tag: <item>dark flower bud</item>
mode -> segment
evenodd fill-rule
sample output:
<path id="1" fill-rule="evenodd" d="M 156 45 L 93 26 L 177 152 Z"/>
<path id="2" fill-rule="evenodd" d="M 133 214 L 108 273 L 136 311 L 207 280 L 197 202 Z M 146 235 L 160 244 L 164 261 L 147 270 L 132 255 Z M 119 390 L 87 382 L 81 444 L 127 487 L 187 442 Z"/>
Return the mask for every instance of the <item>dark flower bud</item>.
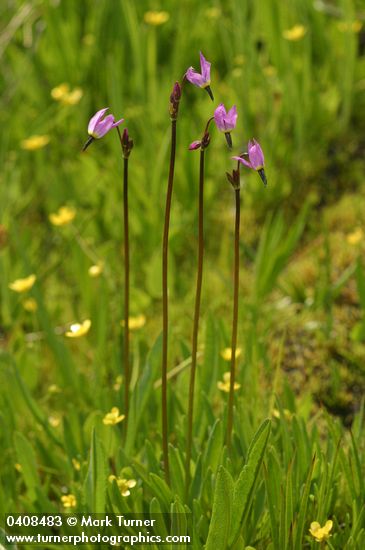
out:
<path id="1" fill-rule="evenodd" d="M 123 134 L 121 140 L 123 152 L 123 156 L 124 158 L 128 158 L 132 149 L 134 144 L 132 139 L 129 136 L 128 130 L 126 127 L 123 132 Z"/>
<path id="2" fill-rule="evenodd" d="M 180 82 L 175 82 L 172 92 L 170 96 L 170 106 L 169 108 L 170 116 L 172 120 L 176 120 L 178 115 L 179 104 L 181 97 L 181 87 L 179 83 Z"/>

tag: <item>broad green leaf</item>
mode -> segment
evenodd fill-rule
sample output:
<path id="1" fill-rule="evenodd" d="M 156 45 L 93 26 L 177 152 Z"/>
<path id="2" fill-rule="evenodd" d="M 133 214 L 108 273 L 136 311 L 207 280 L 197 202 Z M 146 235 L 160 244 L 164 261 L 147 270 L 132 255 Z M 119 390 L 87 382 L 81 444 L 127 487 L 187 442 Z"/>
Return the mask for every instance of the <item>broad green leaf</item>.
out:
<path id="1" fill-rule="evenodd" d="M 33 447 L 25 437 L 17 431 L 14 436 L 14 443 L 18 461 L 22 468 L 22 473 L 28 492 L 30 499 L 34 502 L 36 495 L 36 489 L 40 482 L 37 471 L 36 456 Z"/>
<path id="2" fill-rule="evenodd" d="M 212 515 L 209 530 L 208 537 L 205 549 L 208 550 L 226 549 L 228 547 L 228 543 L 232 517 L 233 497 L 233 490 L 234 486 L 232 478 L 228 471 L 221 465 L 218 470 L 215 487 Z"/>
<path id="3" fill-rule="evenodd" d="M 247 462 L 243 468 L 237 481 L 234 486 L 232 524 L 229 540 L 230 545 L 234 543 L 238 535 L 244 519 L 249 509 L 251 503 L 253 491 L 263 459 L 271 428 L 271 422 L 267 418 L 262 424 L 256 433 L 252 441 L 248 451 Z"/>
<path id="4" fill-rule="evenodd" d="M 93 429 L 91 439 L 91 446 L 88 470 L 84 485 L 84 493 L 85 503 L 89 512 L 92 513 L 105 513 L 106 491 L 106 463 L 104 451 L 100 441 L 96 435 L 95 429 Z"/>

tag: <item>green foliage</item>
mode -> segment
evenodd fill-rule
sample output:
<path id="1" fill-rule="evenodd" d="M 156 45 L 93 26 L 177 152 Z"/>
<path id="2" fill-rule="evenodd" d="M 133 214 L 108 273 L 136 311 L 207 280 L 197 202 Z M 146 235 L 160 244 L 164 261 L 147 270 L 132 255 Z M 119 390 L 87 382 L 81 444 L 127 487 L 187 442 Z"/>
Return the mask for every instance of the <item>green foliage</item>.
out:
<path id="1" fill-rule="evenodd" d="M 0 5 L 1 32 L 0 191 L 0 526 L 6 512 L 53 513 L 64 511 L 61 496 L 75 495 L 75 512 L 171 514 L 173 525 L 160 525 L 161 534 L 191 534 L 193 548 L 294 550 L 320 547 L 309 533 L 310 522 L 333 520 L 331 536 L 322 546 L 342 550 L 361 550 L 365 547 L 364 504 L 365 275 L 362 259 L 365 223 L 363 140 L 365 63 L 362 3 L 355 0 L 332 2 L 252 0 L 160 0 L 159 9 L 168 11 L 169 19 L 158 27 L 147 23 L 144 14 L 155 6 L 146 0 L 54 1 L 50 2 L 13 0 Z M 233 245 L 233 196 L 224 174 L 234 167 L 223 137 L 211 126 L 211 143 L 206 153 L 205 220 L 205 258 L 194 416 L 190 488 L 185 487 L 186 416 L 196 261 L 198 159 L 187 145 L 201 136 L 206 121 L 220 101 L 238 107 L 238 127 L 232 135 L 235 155 L 242 152 L 253 135 L 261 142 L 265 153 L 268 188 L 264 188 L 256 173 L 242 168 L 242 199 L 241 264 L 237 372 L 232 450 L 225 449 L 227 394 L 216 387 L 230 367 L 220 352 L 230 345 Z M 169 416 L 171 487 L 165 483 L 161 447 L 161 240 L 169 155 L 168 100 L 172 85 L 191 64 L 198 70 L 199 50 L 212 62 L 213 105 L 204 91 L 185 85 L 178 125 L 176 176 L 172 206 L 169 265 L 170 328 L 169 333 Z M 112 132 L 81 154 L 90 115 L 105 106 L 124 118 L 135 144 L 130 159 L 131 315 L 145 315 L 147 324 L 131 332 L 131 379 L 129 424 L 104 425 L 102 419 L 114 406 L 124 413 L 123 346 L 122 167 L 118 140 Z M 48 216 L 64 205 L 75 207 L 76 216 L 70 225 L 54 226 Z M 64 338 L 70 324 L 91 318 L 91 332 L 79 339 Z M 34 286 L 24 294 L 13 293 L 8 284 L 33 273 L 38 277 Z M 83 90 L 77 101 L 53 98 L 61 83 Z M 50 142 L 32 151 L 22 141 L 35 135 L 46 136 Z M 100 277 L 90 278 L 88 269 L 99 262 L 104 266 Z M 304 26 L 295 40 L 286 38 L 298 24 Z M 128 495 L 119 485 L 133 479 Z M 0 545 L 6 547 L 0 528 Z"/>

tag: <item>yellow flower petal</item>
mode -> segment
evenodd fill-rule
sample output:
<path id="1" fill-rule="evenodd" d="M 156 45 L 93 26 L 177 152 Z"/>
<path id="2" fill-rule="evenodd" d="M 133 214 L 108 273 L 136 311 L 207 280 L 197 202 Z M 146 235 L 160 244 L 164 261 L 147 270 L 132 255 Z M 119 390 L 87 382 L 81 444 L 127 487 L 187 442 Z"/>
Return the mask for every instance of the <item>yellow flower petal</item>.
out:
<path id="1" fill-rule="evenodd" d="M 48 419 L 49 424 L 53 427 L 55 428 L 59 427 L 60 423 L 61 423 L 61 419 L 58 417 L 54 416 L 50 416 Z"/>
<path id="2" fill-rule="evenodd" d="M 95 278 L 99 277 L 102 274 L 103 270 L 103 265 L 102 263 L 98 263 L 98 264 L 93 265 L 88 269 L 88 273 L 90 277 Z"/>
<path id="3" fill-rule="evenodd" d="M 218 389 L 224 392 L 229 393 L 230 391 L 230 372 L 225 372 L 223 375 L 223 381 L 218 381 L 217 384 Z M 235 382 L 234 385 L 234 391 L 238 390 L 241 386 L 239 383 Z"/>
<path id="4" fill-rule="evenodd" d="M 25 150 L 31 151 L 43 148 L 44 147 L 50 142 L 50 137 L 47 135 L 34 135 L 26 139 L 21 142 L 21 148 Z"/>
<path id="5" fill-rule="evenodd" d="M 128 323 L 130 331 L 131 330 L 136 330 L 142 328 L 146 323 L 146 319 L 145 315 L 141 314 L 137 316 L 135 316 L 129 317 Z M 122 319 L 121 324 L 124 328 L 125 324 L 124 319 L 123 321 Z"/>
<path id="6" fill-rule="evenodd" d="M 67 105 L 75 105 L 79 103 L 83 95 L 83 90 L 80 88 L 76 88 L 64 96 L 61 100 L 62 104 Z"/>
<path id="7" fill-rule="evenodd" d="M 14 291 L 18 293 L 22 293 L 27 291 L 31 289 L 33 286 L 36 280 L 36 275 L 32 274 L 25 278 L 19 279 L 18 279 L 9 284 L 9 288 Z"/>
<path id="8" fill-rule="evenodd" d="M 352 245 L 356 245 L 357 244 L 363 240 L 364 236 L 363 230 L 361 228 L 357 228 L 356 230 L 351 233 L 347 235 L 347 242 Z"/>
<path id="9" fill-rule="evenodd" d="M 338 23 L 338 29 L 342 32 L 348 32 L 359 33 L 363 27 L 363 23 L 361 21 L 357 20 L 352 22 L 347 22 L 343 21 Z"/>
<path id="10" fill-rule="evenodd" d="M 70 88 L 68 84 L 67 83 L 63 83 L 58 86 L 54 87 L 51 91 L 51 96 L 54 100 L 59 101 L 66 95 L 69 93 Z"/>
<path id="11" fill-rule="evenodd" d="M 83 321 L 83 323 L 77 323 L 73 324 L 70 326 L 70 330 L 65 333 L 65 336 L 71 338 L 77 338 L 81 337 L 85 335 L 89 332 L 91 325 L 91 320 L 87 319 L 88 320 Z"/>
<path id="12" fill-rule="evenodd" d="M 289 29 L 283 31 L 283 36 L 286 40 L 291 41 L 297 41 L 302 39 L 305 35 L 307 31 L 307 29 L 302 25 L 298 24 Z"/>
<path id="13" fill-rule="evenodd" d="M 69 494 L 61 497 L 61 501 L 65 509 L 66 508 L 71 508 L 76 507 L 77 502 L 76 499 L 75 495 L 71 494 Z"/>
<path id="14" fill-rule="evenodd" d="M 103 419 L 103 424 L 106 425 L 115 425 L 120 422 L 124 420 L 125 416 L 124 414 L 120 415 L 120 412 L 118 407 L 113 407 L 110 412 L 105 415 Z"/>
<path id="15" fill-rule="evenodd" d="M 148 24 L 154 26 L 159 26 L 165 23 L 169 20 L 170 16 L 168 12 L 164 11 L 147 11 L 144 15 L 144 21 Z"/>
<path id="16" fill-rule="evenodd" d="M 59 208 L 59 209 L 56 213 L 52 213 L 49 215 L 49 219 L 52 224 L 56 226 L 62 226 L 70 223 L 75 218 L 76 214 L 76 210 L 71 207 L 63 206 Z"/>
<path id="17" fill-rule="evenodd" d="M 319 542 L 320 542 L 327 539 L 330 535 L 330 531 L 332 530 L 333 524 L 332 520 L 327 520 L 324 526 L 322 528 L 319 523 L 320 522 L 315 521 L 311 523 L 309 531 L 312 536 Z"/>
<path id="18" fill-rule="evenodd" d="M 221 357 L 226 361 L 231 361 L 232 355 L 232 349 L 230 348 L 226 348 L 221 351 Z M 240 348 L 236 348 L 236 354 L 235 352 L 236 359 L 241 355 L 242 351 L 242 349 Z"/>
<path id="19" fill-rule="evenodd" d="M 38 307 L 38 305 L 35 299 L 33 298 L 28 298 L 22 302 L 23 308 L 28 312 L 32 312 L 30 313 L 37 311 Z"/>

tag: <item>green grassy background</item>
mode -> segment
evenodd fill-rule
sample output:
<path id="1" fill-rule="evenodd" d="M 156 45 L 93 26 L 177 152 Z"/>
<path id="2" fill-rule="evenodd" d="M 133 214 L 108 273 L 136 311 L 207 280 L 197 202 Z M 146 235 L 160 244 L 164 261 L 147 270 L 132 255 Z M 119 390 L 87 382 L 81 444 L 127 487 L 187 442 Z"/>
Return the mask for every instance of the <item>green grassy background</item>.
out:
<path id="1" fill-rule="evenodd" d="M 185 505 L 194 512 L 194 546 L 199 549 L 207 540 L 214 491 L 231 484 L 222 473 L 215 484 L 220 463 L 235 479 L 241 471 L 250 441 L 262 421 L 275 411 L 265 458 L 249 501 L 236 548 L 295 548 L 319 546 L 308 535 L 310 521 L 334 519 L 332 544 L 336 548 L 364 548 L 363 398 L 365 345 L 365 279 L 362 263 L 365 223 L 365 196 L 363 191 L 365 102 L 365 25 L 353 33 L 353 21 L 364 21 L 364 3 L 347 0 L 328 3 L 294 0 L 162 1 L 158 3 L 124 0 L 7 1 L 1 5 L 0 214 L 0 443 L 0 511 L 61 511 L 60 495 L 75 493 L 79 510 L 168 511 Z M 194 481 L 190 498 L 185 502 L 180 467 L 184 456 L 188 371 L 183 362 L 189 359 L 196 269 L 198 153 L 188 151 L 189 142 L 199 138 L 214 108 L 204 92 L 188 85 L 181 102 L 170 242 L 170 368 L 183 364 L 171 381 L 169 415 L 173 462 L 173 488 L 161 487 L 159 388 L 161 312 L 161 241 L 169 152 L 168 98 L 173 83 L 193 64 L 197 69 L 200 49 L 211 63 L 215 104 L 237 105 L 239 117 L 233 136 L 235 154 L 243 151 L 249 138 L 256 137 L 264 148 L 269 186 L 265 189 L 255 173 L 243 173 L 239 346 L 244 350 L 239 360 L 234 459 L 230 461 L 223 449 L 226 395 L 216 388 L 228 366 L 219 354 L 230 342 L 233 245 L 233 194 L 224 174 L 233 167 L 223 136 L 214 129 L 207 157 L 205 212 L 206 257 L 203 290 L 201 344 L 194 437 Z M 124 117 L 135 144 L 130 160 L 131 313 L 146 315 L 147 323 L 132 335 L 133 370 L 132 421 L 126 443 L 121 446 L 123 427 L 104 427 L 100 419 L 115 405 L 123 411 L 123 391 L 113 387 L 122 370 L 123 261 L 122 252 L 122 164 L 117 137 L 113 132 L 81 154 L 90 115 L 108 105 L 117 118 Z M 8 289 L 10 281 L 35 273 L 38 281 L 29 294 L 39 303 L 35 314 L 24 311 L 23 297 Z M 64 105 L 51 99 L 51 90 L 62 83 L 84 90 L 78 105 Z M 139 480 L 130 497 L 124 499 L 106 480 L 110 472 Z M 86 318 L 93 320 L 89 336 L 72 341 L 64 338 L 61 327 Z M 52 227 L 47 216 L 66 203 L 78 211 L 72 226 Z M 36 151 L 22 150 L 21 141 L 35 134 L 50 136 L 49 145 Z M 143 15 L 150 9 L 166 10 L 171 16 L 162 26 L 147 25 Z M 300 23 L 307 31 L 299 41 L 287 41 L 282 33 Z M 87 271 L 97 257 L 105 263 L 104 275 L 92 280 Z M 94 464 L 88 465 L 92 432 L 103 450 Z M 85 488 L 91 475 L 96 477 L 99 499 Z M 80 472 L 72 468 L 73 457 L 82 463 Z M 50 417 L 60 418 L 59 427 L 51 426 Z M 226 520 L 218 518 L 221 533 Z"/>

